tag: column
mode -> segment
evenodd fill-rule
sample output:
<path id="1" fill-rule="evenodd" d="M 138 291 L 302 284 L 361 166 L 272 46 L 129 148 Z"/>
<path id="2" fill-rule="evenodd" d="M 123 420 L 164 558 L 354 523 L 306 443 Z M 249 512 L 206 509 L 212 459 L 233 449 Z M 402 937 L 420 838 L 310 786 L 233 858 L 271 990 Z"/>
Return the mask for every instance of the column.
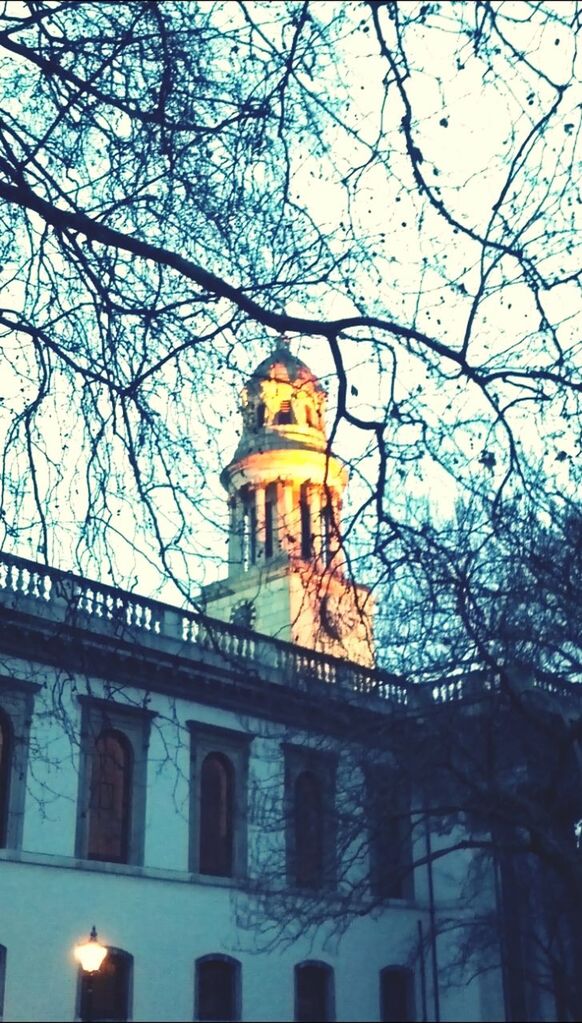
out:
<path id="1" fill-rule="evenodd" d="M 229 554 L 229 576 L 238 576 L 242 570 L 242 501 L 239 493 L 231 499 L 230 511 Z"/>

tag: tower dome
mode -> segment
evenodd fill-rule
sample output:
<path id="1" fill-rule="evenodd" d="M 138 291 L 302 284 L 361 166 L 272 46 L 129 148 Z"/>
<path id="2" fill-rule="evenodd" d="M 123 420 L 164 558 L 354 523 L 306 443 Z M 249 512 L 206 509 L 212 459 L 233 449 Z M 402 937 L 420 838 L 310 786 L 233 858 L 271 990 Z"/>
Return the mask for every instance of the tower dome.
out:
<path id="1" fill-rule="evenodd" d="M 241 408 L 243 420 L 243 432 L 234 458 L 234 462 L 250 453 L 286 448 L 307 449 L 323 452 L 327 447 L 324 421 L 326 393 L 320 382 L 307 365 L 291 353 L 288 342 L 281 338 L 271 354 L 260 363 L 250 377 L 241 394 Z"/>

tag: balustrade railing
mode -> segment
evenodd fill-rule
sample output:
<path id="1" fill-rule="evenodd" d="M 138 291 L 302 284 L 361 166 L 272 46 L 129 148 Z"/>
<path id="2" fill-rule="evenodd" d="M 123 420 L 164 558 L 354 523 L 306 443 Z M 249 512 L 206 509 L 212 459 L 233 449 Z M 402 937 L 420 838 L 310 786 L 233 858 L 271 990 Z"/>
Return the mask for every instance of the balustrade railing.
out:
<path id="1" fill-rule="evenodd" d="M 233 665 L 242 663 L 267 682 L 308 690 L 315 685 L 378 699 L 392 705 L 404 706 L 414 702 L 437 705 L 456 703 L 476 693 L 499 689 L 499 680 L 481 672 L 460 674 L 433 685 L 408 684 L 381 670 L 368 669 L 362 666 L 240 628 L 193 611 L 184 610 L 5 553 L 0 555 L 0 605 L 98 632 L 110 632 L 118 638 L 147 645 L 168 641 L 182 655 L 219 657 Z M 548 676 L 529 680 L 529 686 L 550 694 L 579 699 L 578 686 Z"/>
<path id="2" fill-rule="evenodd" d="M 101 632 L 110 631 L 118 637 L 139 642 L 150 638 L 178 642 L 182 654 L 209 652 L 234 663 L 246 662 L 260 676 L 269 681 L 305 690 L 314 685 L 324 685 L 404 705 L 408 699 L 408 686 L 386 674 L 272 638 L 245 630 L 192 611 L 187 611 L 68 573 L 7 554 L 0 554 L 0 603 L 30 612 L 38 604 L 37 615 Z"/>

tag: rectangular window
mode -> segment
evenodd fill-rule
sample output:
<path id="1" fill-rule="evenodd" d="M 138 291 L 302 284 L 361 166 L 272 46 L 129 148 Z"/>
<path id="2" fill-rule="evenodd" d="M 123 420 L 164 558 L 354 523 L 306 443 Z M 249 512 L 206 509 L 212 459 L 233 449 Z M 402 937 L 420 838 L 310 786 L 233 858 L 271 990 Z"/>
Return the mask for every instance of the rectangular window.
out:
<path id="1" fill-rule="evenodd" d="M 329 564 L 332 556 L 332 541 L 333 513 L 331 505 L 327 503 L 322 507 L 321 514 L 321 541 L 322 559 L 325 564 Z"/>
<path id="2" fill-rule="evenodd" d="M 116 703 L 82 696 L 81 745 L 76 850 L 77 857 L 105 862 L 114 862 L 140 865 L 143 861 L 147 767 L 147 757 L 151 719 L 155 716 L 150 712 Z"/>
<path id="3" fill-rule="evenodd" d="M 243 571 L 248 571 L 250 567 L 256 563 L 257 549 L 257 517 L 254 491 L 249 490 L 243 495 L 242 520 L 242 563 Z"/>
<path id="4" fill-rule="evenodd" d="M 273 557 L 274 551 L 274 542 L 275 522 L 276 500 L 277 495 L 275 484 L 269 484 L 266 489 L 265 494 L 265 559 L 269 559 Z"/>
<path id="5" fill-rule="evenodd" d="M 309 501 L 309 495 L 307 486 L 303 485 L 301 489 L 300 500 L 301 545 L 301 555 L 304 560 L 308 560 L 312 557 L 313 547 L 312 534 L 311 513 Z"/>
<path id="6" fill-rule="evenodd" d="M 246 873 L 247 781 L 249 748 L 252 737 L 245 733 L 188 721 L 191 737 L 190 869 L 196 873 L 219 877 L 244 877 Z"/>

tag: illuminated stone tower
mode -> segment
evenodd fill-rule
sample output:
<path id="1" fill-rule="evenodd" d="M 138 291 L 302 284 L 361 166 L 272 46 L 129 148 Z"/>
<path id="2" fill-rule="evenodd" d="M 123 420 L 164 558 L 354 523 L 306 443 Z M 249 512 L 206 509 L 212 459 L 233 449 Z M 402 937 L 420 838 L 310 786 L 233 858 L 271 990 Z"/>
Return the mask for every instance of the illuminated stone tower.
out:
<path id="1" fill-rule="evenodd" d="M 374 664 L 370 591 L 349 581 L 340 540 L 340 521 L 343 493 L 348 480 L 345 464 L 329 452 L 324 420 L 326 393 L 307 365 L 292 355 L 284 339 L 253 373 L 241 395 L 242 435 L 232 462 L 222 471 L 221 480 L 230 498 L 228 577 L 205 588 L 202 597 L 209 615 L 280 639 L 369 666 Z"/>

